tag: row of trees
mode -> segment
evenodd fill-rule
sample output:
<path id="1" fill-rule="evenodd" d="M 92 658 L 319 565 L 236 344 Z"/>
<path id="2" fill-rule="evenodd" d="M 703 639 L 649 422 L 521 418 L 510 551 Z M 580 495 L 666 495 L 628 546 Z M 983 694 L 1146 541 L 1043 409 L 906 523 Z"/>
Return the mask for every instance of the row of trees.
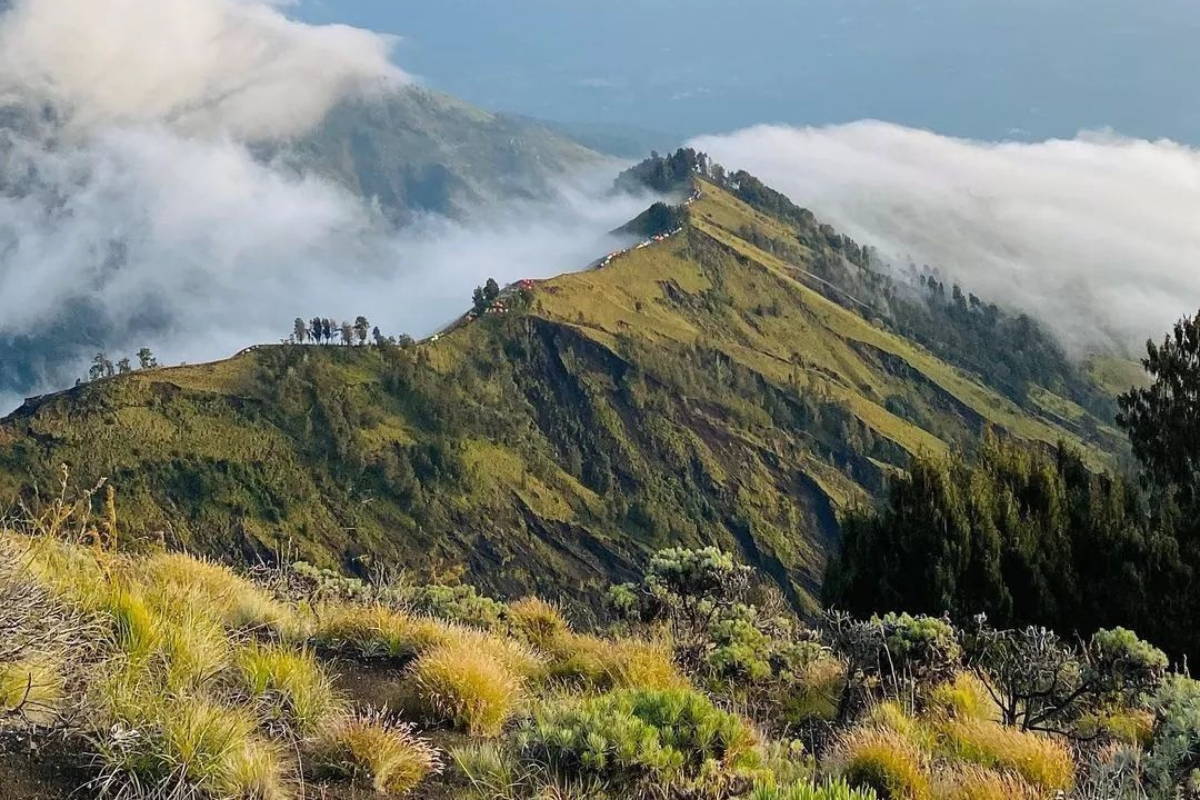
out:
<path id="1" fill-rule="evenodd" d="M 981 611 L 1002 624 L 1043 624 L 1067 631 L 1086 632 L 1114 624 L 1135 627 L 1179 655 L 1200 655 L 1200 633 L 1191 620 L 1200 598 L 1200 454 L 1200 315 L 1180 322 L 1162 344 L 1150 343 L 1144 365 L 1154 382 L 1146 388 L 1134 388 L 1120 398 L 1117 423 L 1127 434 L 1140 469 L 1135 479 L 1090 472 L 1080 455 L 1062 444 L 1054 452 L 989 436 L 974 458 L 917 459 L 907 474 L 894 478 L 884 506 L 852 512 L 844 519 L 841 554 L 830 566 L 825 588 L 827 601 L 858 614 L 897 608 L 964 619 Z"/>
<path id="2" fill-rule="evenodd" d="M 136 353 L 137 364 L 136 368 L 130 357 L 124 357 L 114 362 L 103 352 L 99 352 L 93 357 L 87 380 L 94 381 L 112 377 L 119 374 L 126 374 L 132 372 L 136 369 L 145 370 L 158 367 L 159 363 L 149 348 L 143 347 Z M 83 383 L 82 379 L 76 383 Z"/>
<path id="3" fill-rule="evenodd" d="M 366 316 L 359 315 L 354 322 L 345 321 L 339 322 L 331 318 L 314 317 L 307 322 L 301 317 L 295 318 L 293 331 L 289 341 L 298 344 L 309 342 L 316 344 L 331 344 L 337 338 L 344 346 L 363 345 L 372 337 L 378 342 L 383 337 L 378 327 L 372 328 Z"/>

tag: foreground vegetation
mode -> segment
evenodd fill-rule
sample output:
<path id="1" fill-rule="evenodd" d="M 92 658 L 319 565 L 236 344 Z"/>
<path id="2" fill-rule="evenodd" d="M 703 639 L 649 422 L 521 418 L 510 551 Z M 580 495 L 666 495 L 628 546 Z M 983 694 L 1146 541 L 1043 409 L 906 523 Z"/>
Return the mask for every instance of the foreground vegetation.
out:
<path id="1" fill-rule="evenodd" d="M 481 595 L 468 586 L 349 579 L 302 563 L 245 577 L 212 562 L 162 550 L 121 552 L 116 515 L 89 518 L 92 496 L 75 505 L 60 499 L 0 536 L 0 739 L 15 732 L 41 742 L 64 736 L 91 776 L 86 792 L 115 798 L 288 798 L 315 791 L 332 798 L 368 795 L 499 798 L 729 798 L 831 800 L 905 798 L 1169 797 L 1191 777 L 1200 736 L 1200 683 L 1168 671 L 1167 657 L 1126 630 L 1102 631 L 1078 646 L 1039 629 L 993 630 L 982 620 L 960 630 L 941 619 L 890 614 L 861 621 L 833 613 L 813 628 L 800 623 L 775 591 L 719 550 L 667 550 L 653 557 L 639 581 L 610 588 L 605 622 L 580 631 L 554 605 L 532 597 L 505 603 Z"/>

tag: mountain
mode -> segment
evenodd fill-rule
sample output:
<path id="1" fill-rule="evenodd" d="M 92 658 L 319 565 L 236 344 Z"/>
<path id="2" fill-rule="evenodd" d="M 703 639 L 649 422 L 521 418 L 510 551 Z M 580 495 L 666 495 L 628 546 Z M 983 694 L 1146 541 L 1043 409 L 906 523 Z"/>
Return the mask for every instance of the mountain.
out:
<path id="1" fill-rule="evenodd" d="M 138 243 L 148 230 L 168 231 L 172 226 L 135 225 L 133 217 L 163 201 L 136 197 L 117 221 L 101 219 L 111 207 L 88 205 L 87 198 L 106 190 L 121 198 L 128 187 L 104 183 L 120 169 L 71 160 L 76 140 L 64 133 L 52 111 L 0 102 L 0 206 L 8 223 L 0 226 L 0 277 L 13 286 L 14 297 L 33 276 L 56 271 L 64 275 L 45 279 L 43 295 L 57 298 L 35 329 L 15 324 L 0 325 L 0 405 L 9 395 L 72 382 L 95 352 L 124 343 L 154 341 L 180 325 L 170 299 L 154 295 L 154 281 L 130 277 L 137 267 L 145 274 L 159 272 L 159 262 L 172 263 L 172 257 L 157 253 L 138 258 Z M 370 98 L 343 101 L 313 130 L 296 139 L 252 145 L 251 152 L 261 161 L 272 165 L 271 179 L 302 176 L 296 185 L 318 185 L 313 194 L 322 194 L 320 179 L 333 182 L 381 211 L 384 219 L 353 220 L 365 227 L 378 223 L 383 236 L 422 213 L 462 218 L 504 201 L 554 196 L 550 184 L 607 163 L 606 158 L 539 124 L 491 114 L 429 90 L 411 86 Z M 106 291 L 124 280 L 147 287 L 135 308 L 117 312 L 105 299 Z M 187 189 L 173 173 L 151 189 L 170 198 Z M 246 245 L 245 261 L 270 260 L 269 244 Z M 204 244 L 188 243 L 182 251 L 218 262 L 227 254 L 204 252 Z M 43 225 L 55 234 L 50 237 L 66 254 L 40 243 Z M 80 172 L 66 180 L 59 158 Z M 152 172 L 176 168 L 170 159 Z"/>
<path id="2" fill-rule="evenodd" d="M 579 598 L 635 573 L 649 551 L 675 544 L 721 546 L 760 568 L 799 609 L 814 610 L 827 555 L 838 538 L 838 512 L 870 501 L 914 454 L 971 449 L 984 429 L 1030 441 L 1073 444 L 1093 466 L 1119 458 L 1122 438 L 1108 425 L 1112 403 L 1031 319 L 1013 316 L 928 274 L 903 283 L 887 276 L 872 254 L 745 173 L 728 173 L 692 152 L 652 160 L 623 175 L 618 185 L 644 184 L 678 194 L 683 228 L 600 261 L 597 268 L 509 289 L 499 309 L 427 341 L 405 346 L 263 346 L 213 364 L 135 372 L 29 402 L 0 424 L 0 497 L 57 487 L 63 463 L 81 488 L 106 478 L 115 486 L 127 538 L 163 538 L 173 545 L 224 556 L 295 557 L 364 574 L 375 563 L 397 563 L 419 573 L 463 572 L 469 580 L 502 595 L 534 590 Z"/>
<path id="3" fill-rule="evenodd" d="M 513 199 L 544 197 L 551 182 L 581 168 L 603 164 L 605 158 L 539 121 L 488 112 L 440 93 L 413 85 L 380 97 L 347 99 L 333 109 L 318 128 L 295 141 L 258 147 L 264 158 L 276 158 L 300 172 L 329 177 L 362 197 L 375 199 L 395 219 L 403 221 L 415 213 L 428 212 L 460 216 L 484 204 Z"/>

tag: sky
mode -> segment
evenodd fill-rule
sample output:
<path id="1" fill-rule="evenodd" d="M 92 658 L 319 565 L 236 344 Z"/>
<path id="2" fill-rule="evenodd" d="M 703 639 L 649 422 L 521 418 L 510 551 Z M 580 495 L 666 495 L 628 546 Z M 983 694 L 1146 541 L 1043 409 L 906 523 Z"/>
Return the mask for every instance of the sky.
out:
<path id="1" fill-rule="evenodd" d="M 966 138 L 1035 140 L 1072 136 L 1080 130 L 1111 128 L 1129 136 L 1200 144 L 1200 104 L 1195 102 L 1194 77 L 1200 73 L 1200 5 L 1193 0 L 663 0 L 302 0 L 288 12 L 316 22 L 340 21 L 402 36 L 396 52 L 404 68 L 432 85 L 485 107 L 572 122 L 627 124 L 687 136 L 724 132 L 759 124 L 824 125 L 874 118 Z"/>
<path id="2" fill-rule="evenodd" d="M 397 230 L 373 203 L 321 178 L 257 157 L 255 144 L 301 137 L 348 96 L 376 97 L 416 81 L 481 105 L 565 121 L 623 123 L 689 136 L 731 168 L 746 168 L 842 229 L 898 260 L 925 261 L 984 298 L 1037 314 L 1078 353 L 1115 349 L 1129 353 L 1200 304 L 1200 148 L 1190 77 L 1200 74 L 1198 15 L 1178 0 L 1003 0 L 725 0 L 406 0 L 0 0 L 0 85 L 0 110 L 24 109 L 28 127 L 0 125 L 0 341 L 46 326 L 70 334 L 75 351 L 7 390 L 0 363 L 0 414 L 24 392 L 68 386 L 98 348 L 117 358 L 150 344 L 165 364 L 212 359 L 287 335 L 296 315 L 368 316 L 388 333 L 428 334 L 463 311 L 475 284 L 568 273 L 619 245 L 606 235 L 652 200 L 606 196 L 612 174 L 565 175 L 552 197 L 491 209 L 462 220 L 430 218 Z"/>

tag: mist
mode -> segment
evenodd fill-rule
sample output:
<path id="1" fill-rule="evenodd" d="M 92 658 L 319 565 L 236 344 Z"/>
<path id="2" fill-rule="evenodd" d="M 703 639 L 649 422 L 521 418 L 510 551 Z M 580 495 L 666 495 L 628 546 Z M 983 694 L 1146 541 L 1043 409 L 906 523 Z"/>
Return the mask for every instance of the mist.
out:
<path id="1" fill-rule="evenodd" d="M 1073 139 L 1029 143 L 972 141 L 874 121 L 846 125 L 814 128 L 757 127 L 725 136 L 700 137 L 691 144 L 729 167 L 747 170 L 861 243 L 874 245 L 897 263 L 929 264 L 985 300 L 1027 312 L 1055 331 L 1074 354 L 1111 351 L 1138 356 L 1147 337 L 1160 338 L 1175 320 L 1200 308 L 1200 224 L 1200 152 L 1172 142 L 1125 138 L 1109 132 L 1083 133 Z"/>
<path id="2" fill-rule="evenodd" d="M 606 196 L 612 173 L 570 175 L 541 201 L 515 201 L 479 211 L 465 221 L 427 216 L 399 229 L 373 201 L 299 169 L 286 158 L 288 141 L 315 126 L 346 97 L 372 98 L 402 89 L 411 79 L 389 62 L 390 38 L 340 26 L 309 26 L 287 19 L 274 2 L 234 0 L 18 0 L 0 15 L 0 139 L 0 342 L 28 342 L 29 357 L 0 367 L 0 414 L 17 404 L 20 395 L 63 388 L 86 373 L 91 355 L 102 350 L 114 360 L 149 345 L 164 364 L 219 359 L 251 344 L 279 341 L 290 333 L 294 317 L 366 315 L 387 334 L 427 335 L 469 307 L 472 288 L 492 276 L 501 282 L 573 271 L 618 245 L 607 233 L 637 214 L 650 199 Z M 273 142 L 280 161 L 265 161 L 254 154 L 261 143 Z"/>

